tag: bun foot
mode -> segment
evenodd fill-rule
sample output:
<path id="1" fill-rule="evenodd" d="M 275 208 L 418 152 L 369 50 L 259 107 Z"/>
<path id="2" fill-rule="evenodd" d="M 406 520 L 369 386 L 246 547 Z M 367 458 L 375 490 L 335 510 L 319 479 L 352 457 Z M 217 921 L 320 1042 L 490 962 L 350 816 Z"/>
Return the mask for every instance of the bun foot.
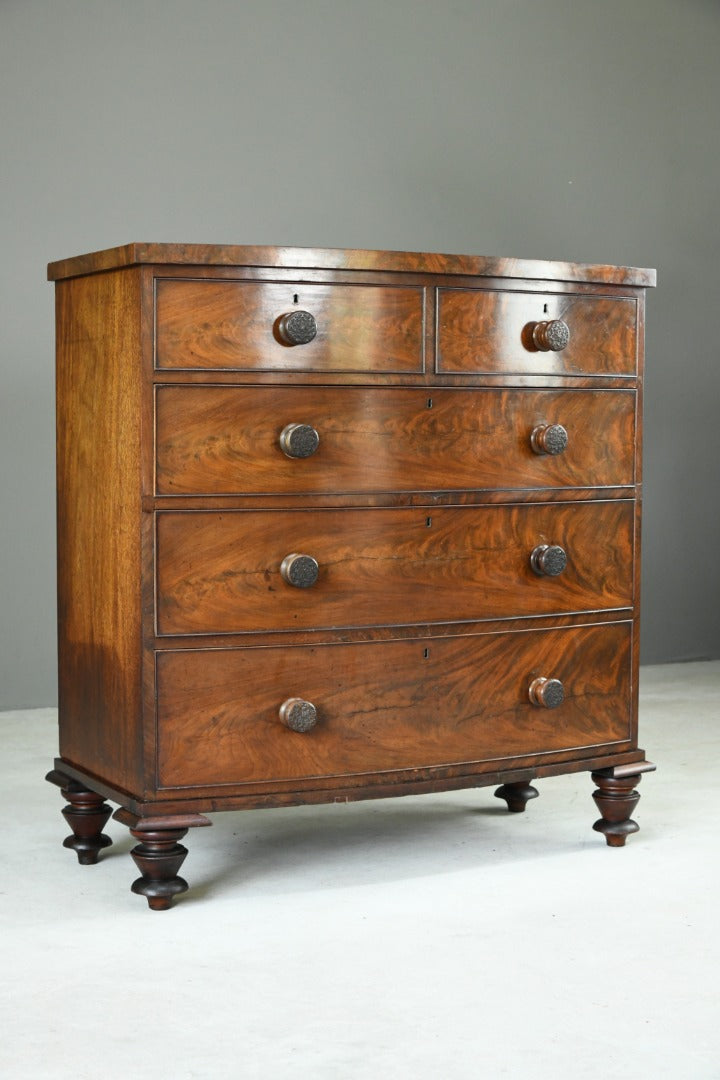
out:
<path id="1" fill-rule="evenodd" d="M 61 792 L 68 804 L 63 808 L 62 813 L 72 832 L 63 842 L 64 847 L 74 850 L 81 865 L 93 865 L 97 863 L 99 852 L 112 844 L 112 839 L 101 831 L 112 813 L 111 808 L 102 797 L 61 773 L 53 771 L 45 778 L 61 787 Z"/>
<path id="2" fill-rule="evenodd" d="M 178 842 L 186 835 L 188 829 L 157 829 L 152 831 L 130 828 L 131 835 L 140 842 L 130 853 L 142 876 L 131 885 L 132 892 L 146 897 L 149 907 L 153 910 L 167 910 L 176 896 L 188 890 L 188 883 L 177 874 L 188 853 L 186 848 Z"/>
<path id="3" fill-rule="evenodd" d="M 622 767 L 592 773 L 592 778 L 599 790 L 593 792 L 593 798 L 602 816 L 593 826 L 594 830 L 603 834 L 608 845 L 612 847 L 623 847 L 628 836 L 640 830 L 638 824 L 630 818 L 641 797 L 635 788 L 641 780 L 641 773 L 655 768 L 649 762 L 638 765 Z M 633 772 L 626 771 L 632 768 L 637 771 Z"/>
<path id="4" fill-rule="evenodd" d="M 536 788 L 529 784 L 524 782 L 512 782 L 501 785 L 494 793 L 495 797 L 502 799 L 507 803 L 507 807 L 510 812 L 517 813 L 524 812 L 528 801 L 539 796 Z"/>
<path id="5" fill-rule="evenodd" d="M 141 818 L 123 808 L 115 811 L 115 819 L 128 826 L 131 834 L 139 843 L 130 853 L 141 875 L 131 886 L 131 892 L 146 897 L 150 910 L 163 911 L 171 907 L 175 897 L 187 891 L 189 887 L 187 882 L 177 874 L 188 853 L 187 849 L 179 842 L 191 827 L 208 826 L 212 823 L 201 814 L 192 814 L 147 818 Z"/>

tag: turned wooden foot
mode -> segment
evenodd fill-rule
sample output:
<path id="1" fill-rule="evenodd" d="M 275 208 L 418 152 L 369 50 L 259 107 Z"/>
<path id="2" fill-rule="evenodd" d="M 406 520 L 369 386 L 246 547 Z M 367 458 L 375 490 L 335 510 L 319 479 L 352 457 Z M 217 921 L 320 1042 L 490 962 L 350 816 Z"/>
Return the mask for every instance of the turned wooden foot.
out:
<path id="1" fill-rule="evenodd" d="M 494 793 L 495 797 L 505 800 L 509 811 L 516 813 L 524 812 L 528 801 L 538 797 L 538 790 L 528 783 L 524 782 L 512 782 L 501 785 Z"/>
<path id="2" fill-rule="evenodd" d="M 593 797 L 602 817 L 592 825 L 595 830 L 604 834 L 608 845 L 614 847 L 623 847 L 628 836 L 638 831 L 640 826 L 630 817 L 640 799 L 640 795 L 635 789 L 642 779 L 641 773 L 654 771 L 656 767 L 652 762 L 641 761 L 596 771 L 591 774 L 594 782 L 600 790 L 593 792 Z"/>
<path id="3" fill-rule="evenodd" d="M 177 815 L 173 817 L 140 818 L 122 808 L 115 813 L 114 818 L 129 826 L 131 835 L 140 843 L 131 851 L 131 855 L 142 876 L 133 882 L 131 888 L 132 892 L 144 896 L 152 910 L 161 911 L 170 908 L 175 897 L 187 891 L 189 886 L 185 879 L 179 876 L 178 872 L 188 853 L 186 848 L 179 842 L 186 834 L 190 827 L 208 826 L 212 823 L 201 814 Z"/>
<path id="4" fill-rule="evenodd" d="M 188 853 L 186 848 L 178 842 L 186 835 L 188 829 L 159 829 L 151 831 L 130 828 L 131 835 L 140 842 L 130 853 L 142 875 L 130 886 L 133 892 L 146 897 L 149 907 L 153 910 L 165 910 L 170 907 L 175 896 L 187 891 L 189 884 L 177 873 Z"/>
<path id="5" fill-rule="evenodd" d="M 113 841 L 101 831 L 111 815 L 112 810 L 102 797 L 56 770 L 47 775 L 46 779 L 61 787 L 61 792 L 68 804 L 61 812 L 73 832 L 63 842 L 63 846 L 75 850 L 80 865 L 93 865 L 97 863 L 99 851 L 111 845 Z"/>

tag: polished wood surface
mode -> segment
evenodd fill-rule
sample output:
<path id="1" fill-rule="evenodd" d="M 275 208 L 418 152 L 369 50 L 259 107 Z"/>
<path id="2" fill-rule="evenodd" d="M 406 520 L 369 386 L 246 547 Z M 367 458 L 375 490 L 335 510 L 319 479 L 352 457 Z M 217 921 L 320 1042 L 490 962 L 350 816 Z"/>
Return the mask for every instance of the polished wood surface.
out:
<path id="1" fill-rule="evenodd" d="M 48 264 L 48 279 L 55 280 L 141 264 L 240 267 L 264 267 L 441 274 L 579 282 L 591 282 L 637 286 L 655 286 L 656 270 L 600 264 L 589 264 L 482 256 L 347 249 L 187 244 L 132 243 L 57 261 Z"/>
<path id="2" fill-rule="evenodd" d="M 250 631 L 446 622 L 628 607 L 632 605 L 634 504 L 631 500 L 566 504 L 423 509 L 289 511 L 161 512 L 157 514 L 157 621 L 160 634 L 227 633 Z M 320 565 L 317 585 L 298 589 L 282 580 L 281 563 L 292 552 L 311 556 Z M 541 577 L 531 568 L 531 555 L 536 545 L 560 544 L 568 554 L 568 567 L 558 577 Z"/>
<path id="3" fill-rule="evenodd" d="M 175 279 L 158 281 L 156 288 L 156 361 L 158 368 L 231 368 L 256 370 L 422 372 L 424 364 L 423 290 L 419 288 L 352 285 L 316 285 L 293 282 L 273 283 Z M 278 330 L 281 317 L 301 308 L 312 314 L 317 324 L 317 336 L 307 344 L 287 345 Z"/>
<path id="4" fill-rule="evenodd" d="M 634 375 L 637 367 L 637 302 L 633 299 L 484 290 L 439 289 L 436 367 L 439 373 L 514 373 L 556 375 L 598 374 L 603 375 Z M 568 346 L 558 352 L 538 350 L 533 343 L 532 332 L 535 325 L 545 319 L 560 320 L 567 324 L 570 334 Z"/>
<path id="5" fill-rule="evenodd" d="M 80 764 L 124 788 L 137 790 L 143 783 L 141 686 L 141 546 L 140 542 L 141 494 L 139 480 L 141 442 L 140 299 L 138 277 L 132 270 L 62 282 L 57 287 L 57 485 L 59 703 L 61 753 L 66 760 Z"/>
<path id="6" fill-rule="evenodd" d="M 612 626 L 376 644 L 347 644 L 318 649 L 310 647 L 170 652 L 158 654 L 158 762 L 160 786 L 167 787 L 328 776 L 466 762 L 480 762 L 575 748 L 581 757 L 613 742 L 625 746 L 629 739 L 630 625 L 618 624 Z M 318 725 L 303 735 L 288 730 L 278 718 L 277 711 L 284 699 L 298 695 L 315 703 Z M 566 689 L 565 702 L 556 710 L 533 707 L 528 698 L 529 682 L 541 673 L 562 679 Z"/>
<path id="7" fill-rule="evenodd" d="M 533 794 L 531 780 L 585 769 L 596 774 L 602 831 L 616 845 L 630 832 L 634 780 L 648 767 L 637 734 L 639 551 L 644 290 L 655 272 L 618 267 L 410 253 L 220 246 L 132 244 L 51 265 L 48 275 L 57 281 L 60 754 L 49 777 L 67 794 L 68 845 L 91 862 L 104 845 L 105 798 L 120 804 L 114 816 L 134 832 L 140 877 L 132 887 L 160 911 L 183 889 L 181 836 L 216 810 L 373 798 L 490 785 L 518 812 Z"/>
<path id="8" fill-rule="evenodd" d="M 156 392 L 157 494 L 380 492 L 618 486 L 634 484 L 635 391 L 401 389 L 380 387 L 241 387 L 236 386 L 159 386 Z M 310 424 L 321 437 L 317 451 L 307 459 L 289 459 L 280 447 L 280 433 L 290 423 Z M 534 453 L 531 444 L 532 431 L 541 424 L 562 424 L 568 433 L 568 449 L 556 455 Z"/>

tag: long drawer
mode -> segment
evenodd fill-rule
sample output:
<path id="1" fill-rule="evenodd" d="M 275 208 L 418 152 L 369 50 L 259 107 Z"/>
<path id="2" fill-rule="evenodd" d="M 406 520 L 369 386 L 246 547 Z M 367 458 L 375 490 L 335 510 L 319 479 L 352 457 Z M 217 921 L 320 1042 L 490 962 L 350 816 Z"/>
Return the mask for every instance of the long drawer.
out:
<path id="1" fill-rule="evenodd" d="M 156 390 L 156 490 L 158 494 L 198 494 L 366 492 L 620 486 L 634 483 L 635 391 L 393 389 L 387 388 L 176 386 L 163 385 Z M 292 458 L 282 449 L 281 434 L 296 423 L 316 430 L 320 442 L 311 456 Z M 533 434 L 559 425 L 567 431 L 567 447 L 557 453 L 538 453 L 533 450 Z"/>
<path id="2" fill-rule="evenodd" d="M 170 651 L 157 654 L 159 786 L 165 788 L 278 781 L 524 758 L 572 750 L 580 757 L 631 740 L 631 628 L 627 623 L 564 629 L 374 643 L 195 651 Z M 316 713 L 316 725 L 305 732 L 293 731 L 281 722 L 281 706 L 292 698 L 312 704 Z M 539 678 L 561 682 L 564 701 L 552 708 L 530 701 Z"/>
<path id="3" fill-rule="evenodd" d="M 409 624 L 547 614 L 632 606 L 633 501 L 619 500 L 602 502 L 418 509 L 366 509 L 266 511 L 163 511 L 157 513 L 157 628 L 160 635 L 171 635 Z M 293 554 L 317 562 L 317 577 L 313 584 L 302 572 L 303 565 L 314 574 L 312 563 L 295 562 L 296 584 L 288 560 Z"/>
<path id="4" fill-rule="evenodd" d="M 212 280 L 159 279 L 156 286 L 156 367 L 171 369 L 215 369 L 399 373 L 424 371 L 424 291 L 421 287 Z M 284 338 L 283 319 L 295 315 L 300 336 L 313 334 L 311 340 L 295 343 Z"/>
<path id="5" fill-rule="evenodd" d="M 461 374 L 512 374 L 633 376 L 637 370 L 637 302 L 632 298 L 572 294 L 450 289 L 438 289 L 436 368 L 438 372 Z"/>

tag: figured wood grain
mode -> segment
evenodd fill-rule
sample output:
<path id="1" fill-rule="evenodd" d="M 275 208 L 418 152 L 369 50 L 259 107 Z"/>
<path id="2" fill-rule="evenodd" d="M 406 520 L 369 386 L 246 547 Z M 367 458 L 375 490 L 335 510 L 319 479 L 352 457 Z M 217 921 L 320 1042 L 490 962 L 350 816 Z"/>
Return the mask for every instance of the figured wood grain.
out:
<path id="1" fill-rule="evenodd" d="M 217 633 L 402 624 L 535 615 L 631 606 L 634 502 L 625 500 L 599 503 L 444 508 L 435 510 L 405 509 L 287 511 L 165 512 L 157 513 L 157 617 L 159 634 Z M 293 588 L 281 575 L 282 560 L 293 552 L 311 556 L 320 564 L 317 583 L 310 588 Z M 569 565 L 559 577 L 540 577 L 531 569 L 530 556 L 536 545 L 557 544 L 566 550 Z"/>
<path id="2" fill-rule="evenodd" d="M 350 285 L 316 285 L 291 282 L 265 283 L 235 281 L 162 279 L 156 285 L 156 363 L 159 368 L 229 368 L 267 370 L 418 372 L 423 371 L 423 292 L 422 288 Z M 308 344 L 288 345 L 281 340 L 278 323 L 282 315 L 303 309 L 313 315 L 317 324 L 317 336 Z"/>
<path id="3" fill-rule="evenodd" d="M 63 757 L 128 790 L 142 790 L 141 640 L 140 461 L 141 444 L 140 305 L 137 271 L 128 270 L 105 275 L 71 280 L 57 285 L 57 476 L 59 706 L 60 746 Z"/>
<path id="4" fill-rule="evenodd" d="M 159 784 L 164 788 L 341 775 L 513 758 L 517 755 L 549 755 L 562 750 L 627 742 L 630 736 L 630 626 L 621 624 L 468 638 L 314 647 L 168 652 L 157 655 L 158 691 Z M 289 731 L 278 719 L 279 704 L 294 695 L 315 703 L 319 724 L 305 735 Z M 539 674 L 560 678 L 567 694 L 560 708 L 549 710 L 530 705 L 527 687 Z"/>
<path id="5" fill-rule="evenodd" d="M 187 244 L 131 243 L 125 245 L 57 261 L 48 265 L 48 279 L 54 280 L 138 264 L 256 267 L 310 268 L 359 271 L 379 271 L 519 278 L 655 286 L 656 270 L 600 264 L 588 264 L 483 256 L 349 249 Z"/>
<path id="6" fill-rule="evenodd" d="M 376 492 L 631 485 L 634 479 L 635 391 L 405 389 L 378 387 L 242 387 L 238 386 L 159 386 L 156 392 L 157 494 L 174 494 Z M 320 433 L 320 448 L 308 459 L 289 459 L 278 444 L 281 431 L 290 423 L 310 424 Z M 567 428 L 569 447 L 560 455 L 536 455 L 529 440 L 536 425 L 558 423 Z"/>
<path id="7" fill-rule="evenodd" d="M 635 375 L 637 368 L 637 303 L 635 299 L 584 295 L 455 289 L 438 289 L 436 371 L 447 373 L 510 373 L 560 375 L 598 374 L 605 375 Z M 566 323 L 570 332 L 569 345 L 560 352 L 540 351 L 532 345 L 531 329 L 536 322 L 560 319 Z"/>

